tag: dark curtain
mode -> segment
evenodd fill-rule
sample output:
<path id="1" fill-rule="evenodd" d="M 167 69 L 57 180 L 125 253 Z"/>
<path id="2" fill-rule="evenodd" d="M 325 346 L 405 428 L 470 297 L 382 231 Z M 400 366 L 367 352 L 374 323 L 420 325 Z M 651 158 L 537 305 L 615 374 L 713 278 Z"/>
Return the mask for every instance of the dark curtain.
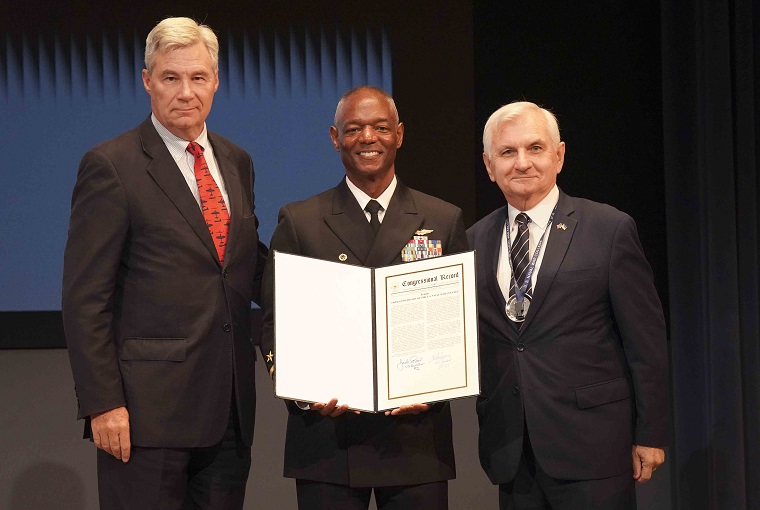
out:
<path id="1" fill-rule="evenodd" d="M 760 221 L 758 210 L 758 139 L 760 116 L 760 5 L 750 0 L 695 0 L 691 2 L 662 2 L 663 93 L 667 228 L 674 423 L 673 474 L 674 507 L 681 509 L 759 509 L 760 503 L 760 349 L 758 256 Z"/>

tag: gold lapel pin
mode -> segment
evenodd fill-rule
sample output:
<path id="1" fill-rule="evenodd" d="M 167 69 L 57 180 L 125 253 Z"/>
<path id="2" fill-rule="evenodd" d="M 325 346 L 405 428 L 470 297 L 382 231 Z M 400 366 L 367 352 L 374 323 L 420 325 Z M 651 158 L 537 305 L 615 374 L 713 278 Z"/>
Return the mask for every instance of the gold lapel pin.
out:
<path id="1" fill-rule="evenodd" d="M 345 253 L 341 253 L 338 257 L 341 262 L 345 262 L 347 259 L 348 258 L 346 254 Z"/>

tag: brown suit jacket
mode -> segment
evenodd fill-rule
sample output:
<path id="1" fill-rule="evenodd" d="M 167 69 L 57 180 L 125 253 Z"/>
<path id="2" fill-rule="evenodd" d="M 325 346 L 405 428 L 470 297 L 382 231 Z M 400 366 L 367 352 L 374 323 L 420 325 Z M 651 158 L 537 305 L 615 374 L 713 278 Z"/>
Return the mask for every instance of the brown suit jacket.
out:
<path id="1" fill-rule="evenodd" d="M 251 158 L 246 152 L 219 135 L 208 133 L 230 198 L 231 224 L 224 266 L 220 265 L 212 239 L 198 205 L 164 143 L 148 118 L 138 127 L 91 149 L 82 159 L 73 193 L 68 242 L 65 249 L 62 305 L 65 331 L 81 418 L 123 405 L 129 409 L 132 444 L 145 447 L 201 447 L 218 443 L 226 429 L 232 397 L 236 400 L 242 437 L 247 444 L 252 442 L 255 409 L 254 352 L 250 337 L 250 302 L 259 299 L 261 277 L 267 249 L 258 239 L 253 190 L 254 175 Z"/>

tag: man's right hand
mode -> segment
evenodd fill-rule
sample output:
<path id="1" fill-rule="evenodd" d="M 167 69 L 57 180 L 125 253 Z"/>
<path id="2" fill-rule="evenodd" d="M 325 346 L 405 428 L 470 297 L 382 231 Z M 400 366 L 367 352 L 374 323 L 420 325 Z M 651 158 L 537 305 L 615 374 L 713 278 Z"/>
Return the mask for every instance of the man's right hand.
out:
<path id="1" fill-rule="evenodd" d="M 327 403 L 313 403 L 310 405 L 310 409 L 318 412 L 323 416 L 337 417 L 344 413 L 348 409 L 348 405 L 344 404 L 339 406 L 337 405 L 338 399 L 334 398 Z"/>
<path id="2" fill-rule="evenodd" d="M 107 411 L 91 415 L 91 424 L 93 439 L 97 447 L 101 449 L 126 463 L 130 457 L 131 445 L 130 438 L 129 415 L 126 407 L 120 407 Z"/>

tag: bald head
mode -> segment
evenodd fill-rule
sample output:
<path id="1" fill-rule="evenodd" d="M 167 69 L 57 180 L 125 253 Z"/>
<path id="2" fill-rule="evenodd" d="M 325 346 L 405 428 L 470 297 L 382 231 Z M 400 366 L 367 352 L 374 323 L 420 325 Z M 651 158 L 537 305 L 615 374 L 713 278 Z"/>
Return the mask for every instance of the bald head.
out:
<path id="1" fill-rule="evenodd" d="M 393 117 L 392 119 L 397 126 L 399 122 L 399 115 L 394 101 L 391 95 L 379 88 L 365 85 L 354 88 L 348 91 L 342 95 L 337 105 L 334 120 L 334 125 L 337 127 L 345 121 L 345 116 L 344 111 L 347 100 L 359 93 L 366 93 L 368 92 L 376 94 L 384 98 L 387 102 Z"/>

